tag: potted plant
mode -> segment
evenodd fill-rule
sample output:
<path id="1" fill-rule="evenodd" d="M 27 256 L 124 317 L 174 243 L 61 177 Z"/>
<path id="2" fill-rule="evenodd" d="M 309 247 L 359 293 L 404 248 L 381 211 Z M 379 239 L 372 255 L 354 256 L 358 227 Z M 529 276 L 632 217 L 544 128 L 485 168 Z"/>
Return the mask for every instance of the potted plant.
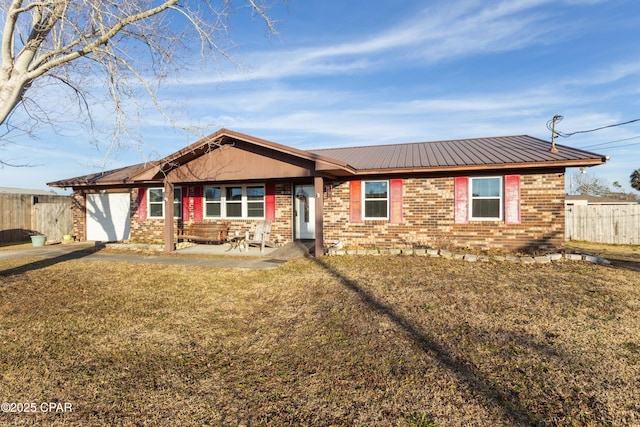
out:
<path id="1" fill-rule="evenodd" d="M 40 246 L 44 246 L 46 241 L 46 236 L 38 233 L 37 233 L 30 235 L 33 247 Z"/>

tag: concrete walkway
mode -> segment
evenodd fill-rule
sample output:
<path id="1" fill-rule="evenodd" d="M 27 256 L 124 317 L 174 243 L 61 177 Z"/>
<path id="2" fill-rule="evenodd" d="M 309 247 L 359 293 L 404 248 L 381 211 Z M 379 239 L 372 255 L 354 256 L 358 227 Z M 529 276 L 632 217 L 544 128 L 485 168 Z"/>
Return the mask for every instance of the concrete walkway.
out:
<path id="1" fill-rule="evenodd" d="M 116 262 L 143 263 L 210 267 L 219 268 L 273 269 L 291 259 L 306 256 L 309 251 L 305 244 L 298 242 L 290 243 L 261 255 L 258 249 L 242 256 L 234 251 L 227 253 L 227 256 L 203 257 L 203 255 L 219 255 L 221 247 L 213 249 L 207 245 L 198 245 L 177 251 L 170 255 L 160 252 L 156 255 L 129 253 L 104 253 L 100 251 L 101 246 L 93 242 L 82 242 L 80 243 L 47 245 L 40 247 L 22 247 L 18 249 L 10 249 L 0 250 L 0 260 L 21 257 L 40 257 L 54 261 L 60 262 L 73 259 L 82 260 L 94 260 Z"/>

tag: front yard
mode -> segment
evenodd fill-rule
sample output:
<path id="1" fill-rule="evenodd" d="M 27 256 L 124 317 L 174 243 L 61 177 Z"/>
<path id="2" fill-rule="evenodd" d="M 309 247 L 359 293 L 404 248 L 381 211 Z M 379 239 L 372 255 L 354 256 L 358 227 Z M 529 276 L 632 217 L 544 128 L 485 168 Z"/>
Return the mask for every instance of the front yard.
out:
<path id="1" fill-rule="evenodd" d="M 51 264 L 32 259 L 0 260 L 0 402 L 4 402 L 0 425 L 76 425 L 345 426 L 418 426 L 507 425 L 621 426 L 640 425 L 640 272 L 630 268 L 567 261 L 555 264 L 468 263 L 463 261 L 420 257 L 367 257 L 347 256 L 296 260 L 270 271 L 228 270 L 75 260 Z M 10 412 L 26 408 L 36 408 L 35 412 Z"/>

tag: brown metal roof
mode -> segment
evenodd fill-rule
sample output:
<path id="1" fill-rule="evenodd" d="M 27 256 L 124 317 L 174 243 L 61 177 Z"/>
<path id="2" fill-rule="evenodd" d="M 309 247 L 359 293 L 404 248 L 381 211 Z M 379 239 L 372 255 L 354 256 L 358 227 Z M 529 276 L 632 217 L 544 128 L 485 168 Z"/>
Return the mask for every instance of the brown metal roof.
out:
<path id="1" fill-rule="evenodd" d="M 525 135 L 384 145 L 379 145 L 324 149 L 304 151 L 225 129 L 221 129 L 195 143 L 156 162 L 148 162 L 117 169 L 49 183 L 48 185 L 56 187 L 93 186 L 124 186 L 161 181 L 162 171 L 188 163 L 217 146 L 239 140 L 293 156 L 314 161 L 316 170 L 328 175 L 339 176 L 367 175 L 385 173 L 400 173 L 433 172 L 552 167 L 570 167 L 591 166 L 606 163 L 606 158 L 601 155 L 557 144 L 557 152 L 551 153 L 549 142 Z"/>
<path id="2" fill-rule="evenodd" d="M 131 177 L 148 167 L 150 163 L 141 163 L 117 169 L 101 172 L 91 174 L 63 180 L 47 183 L 50 186 L 63 188 L 77 186 L 106 185 L 113 186 L 130 184 L 131 180 Z"/>
<path id="3" fill-rule="evenodd" d="M 412 143 L 312 150 L 311 152 L 345 162 L 354 168 L 359 173 L 368 171 L 372 172 L 409 170 L 433 170 L 478 169 L 516 167 L 520 165 L 528 167 L 561 166 L 587 166 L 605 163 L 606 158 L 601 155 L 569 147 L 558 145 L 556 154 L 550 151 L 551 146 L 549 142 L 525 135 Z"/>

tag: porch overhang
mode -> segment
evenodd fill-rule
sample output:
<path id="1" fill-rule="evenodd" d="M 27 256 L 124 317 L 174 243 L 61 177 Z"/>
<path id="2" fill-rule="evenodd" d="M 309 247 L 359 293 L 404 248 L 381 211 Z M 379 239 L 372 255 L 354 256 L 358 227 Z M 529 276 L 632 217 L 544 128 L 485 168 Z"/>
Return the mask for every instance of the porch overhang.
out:
<path id="1" fill-rule="evenodd" d="M 221 130 L 165 158 L 153 163 L 133 177 L 133 181 L 145 181 L 162 182 L 167 176 L 173 182 L 231 181 L 261 179 L 314 177 L 319 173 L 338 176 L 356 174 L 355 169 L 343 162 L 309 152 L 225 129 Z"/>

